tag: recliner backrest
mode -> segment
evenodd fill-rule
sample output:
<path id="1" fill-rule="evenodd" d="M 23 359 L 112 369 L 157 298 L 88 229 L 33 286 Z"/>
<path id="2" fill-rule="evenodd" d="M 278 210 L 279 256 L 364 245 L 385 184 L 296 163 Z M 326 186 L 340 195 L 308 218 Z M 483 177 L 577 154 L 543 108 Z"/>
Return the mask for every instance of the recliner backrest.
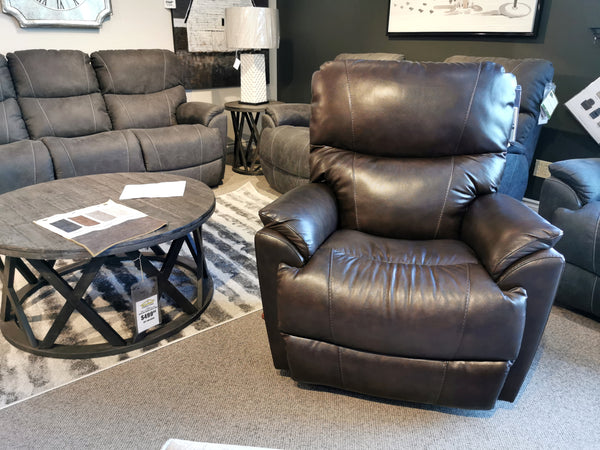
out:
<path id="1" fill-rule="evenodd" d="M 340 213 L 340 226 L 387 237 L 413 239 L 458 238 L 464 213 L 472 200 L 478 196 L 495 192 L 501 178 L 512 122 L 516 83 L 514 75 L 504 73 L 503 67 L 492 63 L 463 64 L 368 61 L 337 61 L 324 64 L 312 79 L 313 95 L 310 128 L 311 150 L 310 161 L 312 182 L 327 182 L 336 194 Z"/>
<path id="2" fill-rule="evenodd" d="M 187 100 L 184 87 L 182 65 L 177 56 L 171 51 L 159 49 L 145 49 L 143 50 L 114 50 L 98 51 L 91 54 L 92 63 L 97 75 L 101 90 L 104 96 L 114 129 L 167 127 L 176 124 L 176 111 L 178 106 Z"/>
<path id="3" fill-rule="evenodd" d="M 0 145 L 22 140 L 30 138 L 29 137 L 16 97 L 11 76 L 7 66 L 6 58 L 0 54 Z"/>
<path id="4" fill-rule="evenodd" d="M 31 138 L 36 139 L 47 136 L 72 137 L 87 135 L 110 130 L 111 125 L 95 74 L 91 66 L 88 55 L 78 50 L 44 50 L 37 49 L 13 52 L 7 55 L 8 63 L 20 107 Z"/>

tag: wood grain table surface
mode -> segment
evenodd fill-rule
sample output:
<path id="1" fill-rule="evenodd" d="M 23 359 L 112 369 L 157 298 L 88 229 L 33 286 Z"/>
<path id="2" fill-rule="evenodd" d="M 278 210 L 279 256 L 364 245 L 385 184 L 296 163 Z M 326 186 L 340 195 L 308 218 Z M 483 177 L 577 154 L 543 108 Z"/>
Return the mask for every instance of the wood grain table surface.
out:
<path id="1" fill-rule="evenodd" d="M 152 233 L 118 244 L 105 251 L 101 255 L 114 255 L 149 247 L 181 237 L 196 229 L 210 217 L 215 208 L 215 196 L 210 188 L 198 180 L 170 174 L 146 172 L 142 173 L 117 173 L 93 175 L 56 180 L 30 186 L 0 195 L 0 254 L 19 258 L 51 260 L 60 259 L 85 259 L 91 257 L 83 247 L 35 224 L 34 220 L 42 219 L 56 214 L 68 212 L 112 200 L 143 212 L 148 215 L 167 222 L 168 225 Z M 123 187 L 128 184 L 143 184 L 175 181 L 186 180 L 185 194 L 181 197 L 154 198 L 119 200 Z"/>

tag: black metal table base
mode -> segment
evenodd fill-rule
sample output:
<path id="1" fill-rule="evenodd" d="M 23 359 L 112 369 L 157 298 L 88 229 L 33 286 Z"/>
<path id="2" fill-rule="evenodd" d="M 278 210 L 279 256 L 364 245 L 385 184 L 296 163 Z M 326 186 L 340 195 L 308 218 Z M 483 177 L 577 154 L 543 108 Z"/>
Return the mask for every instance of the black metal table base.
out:
<path id="1" fill-rule="evenodd" d="M 0 316 L 0 329 L 6 339 L 17 348 L 42 356 L 64 358 L 91 358 L 123 353 L 155 343 L 178 332 L 197 319 L 211 302 L 213 294 L 213 282 L 207 270 L 202 252 L 200 229 L 191 234 L 173 241 L 166 255 L 157 247 L 153 247 L 154 254 L 132 252 L 122 256 L 101 256 L 82 262 L 72 264 L 58 271 L 54 269 L 55 261 L 37 260 L 26 260 L 39 274 L 38 278 L 20 258 L 6 257 L 3 269 L 3 286 Z M 85 294 L 100 269 L 111 259 L 136 261 L 146 276 L 156 277 L 159 296 L 166 293 L 181 311 L 178 317 L 163 325 L 158 325 L 140 334 L 135 333 L 129 338 L 123 338 L 94 308 L 84 301 Z M 48 285 L 52 286 L 66 301 L 44 337 L 36 337 L 22 304 L 42 287 Z M 78 311 L 104 339 L 107 343 L 73 345 L 57 344 L 56 341 L 74 311 Z M 195 275 L 197 286 L 197 296 L 190 300 L 173 285 L 169 278 L 175 266 L 182 267 Z M 184 243 L 189 247 L 194 263 L 193 267 L 177 258 Z M 13 287 L 17 269 L 29 283 L 18 291 Z M 81 270 L 81 274 L 74 288 L 65 280 L 65 275 Z M 163 262 L 158 269 L 151 261 Z"/>
<path id="2" fill-rule="evenodd" d="M 231 111 L 235 138 L 234 143 L 234 161 L 232 169 L 234 172 L 247 175 L 262 175 L 262 171 L 257 148 L 258 142 L 258 122 L 261 112 Z M 243 143 L 243 132 L 245 123 L 247 123 L 250 134 L 245 147 Z"/>

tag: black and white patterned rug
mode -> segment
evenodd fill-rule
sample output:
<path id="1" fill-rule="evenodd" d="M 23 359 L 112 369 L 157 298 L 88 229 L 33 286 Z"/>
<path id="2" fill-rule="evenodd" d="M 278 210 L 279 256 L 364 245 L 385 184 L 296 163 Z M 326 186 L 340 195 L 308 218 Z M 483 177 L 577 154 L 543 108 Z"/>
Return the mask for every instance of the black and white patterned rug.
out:
<path id="1" fill-rule="evenodd" d="M 207 329 L 242 316 L 261 308 L 260 294 L 256 272 L 254 249 L 254 235 L 261 227 L 257 212 L 263 206 L 271 202 L 273 198 L 260 193 L 248 182 L 235 191 L 221 195 L 217 199 L 215 212 L 202 229 L 204 249 L 208 269 L 214 281 L 214 295 L 211 303 L 204 313 L 194 322 L 175 335 L 156 344 L 124 354 L 91 359 L 58 359 L 34 355 L 15 348 L 0 335 L 0 408 L 10 405 L 92 374 L 148 352 L 191 336 Z M 127 331 L 134 328 L 134 318 L 129 294 L 131 286 L 139 280 L 140 272 L 131 262 L 119 262 L 103 268 L 86 293 L 86 299 L 122 336 L 127 337 Z M 36 336 L 43 336 L 64 302 L 51 288 L 43 288 L 23 304 L 31 323 Z M 57 342 L 65 344 L 82 343 L 91 344 L 103 342 L 101 336 L 75 311 Z M 171 280 L 178 288 L 189 295 L 194 295 L 195 285 L 184 270 L 175 268 Z M 169 300 L 163 298 L 160 303 L 163 322 L 171 320 L 176 311 L 169 304 Z"/>

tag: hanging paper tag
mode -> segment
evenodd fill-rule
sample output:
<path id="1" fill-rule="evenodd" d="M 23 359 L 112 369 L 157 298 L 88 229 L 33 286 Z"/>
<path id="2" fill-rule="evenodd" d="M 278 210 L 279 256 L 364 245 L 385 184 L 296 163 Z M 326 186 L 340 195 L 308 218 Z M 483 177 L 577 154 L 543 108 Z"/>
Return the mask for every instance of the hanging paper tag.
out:
<path id="1" fill-rule="evenodd" d="M 136 325 L 137 333 L 139 334 L 161 323 L 160 311 L 158 305 L 158 292 L 156 278 L 145 278 L 131 287 L 131 296 L 134 307 L 134 313 L 136 320 Z"/>
<path id="2" fill-rule="evenodd" d="M 241 62 L 239 58 L 236 57 L 234 64 L 233 63 L 233 68 L 236 70 L 238 70 L 240 66 Z"/>
<path id="3" fill-rule="evenodd" d="M 558 106 L 558 100 L 555 94 L 556 85 L 550 81 L 545 87 L 544 95 L 543 100 L 540 106 L 540 114 L 538 120 L 538 125 L 542 125 L 548 123 L 549 120 L 556 107 Z"/>
<path id="4" fill-rule="evenodd" d="M 176 7 L 176 0 L 164 0 L 164 7 L 168 9 L 175 9 Z"/>

